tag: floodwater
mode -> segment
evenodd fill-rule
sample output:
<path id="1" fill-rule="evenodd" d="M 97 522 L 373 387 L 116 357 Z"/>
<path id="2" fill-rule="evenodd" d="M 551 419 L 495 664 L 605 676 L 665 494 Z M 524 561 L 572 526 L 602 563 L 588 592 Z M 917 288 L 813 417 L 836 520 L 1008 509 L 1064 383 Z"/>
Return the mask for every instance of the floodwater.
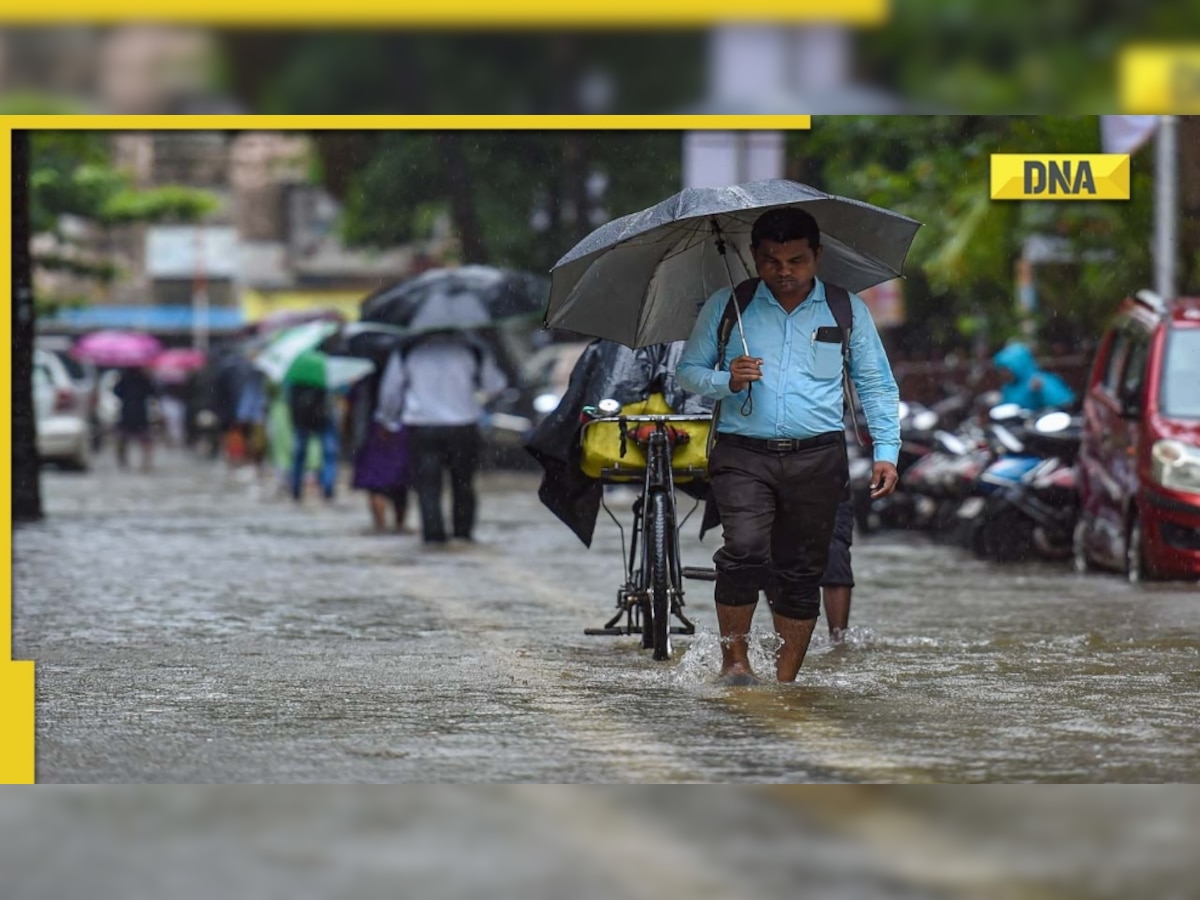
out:
<path id="1" fill-rule="evenodd" d="M 301 508 L 210 463 L 169 455 L 152 475 L 115 472 L 106 458 L 88 475 L 45 472 L 46 521 L 15 533 L 14 657 L 38 661 L 38 781 L 106 783 L 498 783 L 1151 782 L 1200 780 L 1200 591 L 1195 584 L 1129 585 L 1117 576 L 1077 576 L 1065 565 L 994 566 L 911 534 L 878 535 L 855 545 L 856 588 L 850 641 L 833 647 L 819 631 L 797 684 L 734 689 L 715 683 L 718 656 L 710 584 L 691 582 L 687 598 L 698 635 L 678 638 L 675 659 L 656 664 L 634 638 L 585 637 L 613 613 L 622 560 L 619 533 L 603 515 L 590 551 L 538 504 L 529 474 L 491 474 L 484 479 L 478 545 L 429 553 L 411 536 L 369 535 L 364 498 L 344 492 L 332 508 L 312 499 Z M 717 543 L 694 539 L 699 513 L 686 527 L 685 564 L 706 565 Z M 758 667 L 767 672 L 772 641 L 764 604 L 755 650 Z M 611 494 L 614 511 L 627 521 L 630 493 Z"/>

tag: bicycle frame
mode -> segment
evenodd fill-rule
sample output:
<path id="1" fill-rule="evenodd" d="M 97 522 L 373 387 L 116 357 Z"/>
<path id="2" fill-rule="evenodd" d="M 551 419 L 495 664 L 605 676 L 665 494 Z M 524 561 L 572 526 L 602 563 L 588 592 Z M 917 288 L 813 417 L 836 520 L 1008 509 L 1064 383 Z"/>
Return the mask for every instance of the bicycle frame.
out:
<path id="1" fill-rule="evenodd" d="M 662 495 L 666 530 L 665 560 L 669 611 L 666 618 L 678 618 L 682 625 L 669 627 L 665 631 L 667 647 L 656 647 L 656 658 L 664 659 L 670 656 L 669 634 L 694 634 L 695 626 L 683 613 L 684 595 L 675 489 L 675 470 L 672 464 L 673 449 L 668 430 L 669 423 L 709 421 L 707 416 L 667 415 L 604 416 L 585 423 L 584 428 L 604 422 L 617 422 L 620 432 L 623 455 L 629 424 L 651 423 L 655 426 L 644 446 L 646 465 L 642 481 L 642 492 L 633 505 L 634 520 L 631 540 L 627 554 L 624 545 L 624 527 L 602 499 L 604 509 L 617 525 L 622 537 L 622 554 L 626 561 L 626 582 L 617 592 L 618 613 L 600 629 L 586 629 L 586 634 L 642 634 L 644 648 L 654 647 L 652 599 L 652 580 L 659 550 L 653 544 L 653 517 L 656 504 L 655 497 Z M 628 477 L 630 470 L 604 470 L 605 477 Z M 626 621 L 622 628 L 617 624 L 623 617 Z M 697 475 L 696 471 L 688 469 L 688 475 Z"/>

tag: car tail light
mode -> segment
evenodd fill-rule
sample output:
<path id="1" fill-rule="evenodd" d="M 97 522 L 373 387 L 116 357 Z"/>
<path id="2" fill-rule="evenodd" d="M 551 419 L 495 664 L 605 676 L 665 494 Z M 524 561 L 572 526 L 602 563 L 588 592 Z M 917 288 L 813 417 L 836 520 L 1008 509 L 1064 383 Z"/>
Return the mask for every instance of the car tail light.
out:
<path id="1" fill-rule="evenodd" d="M 75 402 L 75 391 L 70 388 L 59 388 L 55 391 L 54 412 L 64 412 L 69 411 L 74 408 Z"/>

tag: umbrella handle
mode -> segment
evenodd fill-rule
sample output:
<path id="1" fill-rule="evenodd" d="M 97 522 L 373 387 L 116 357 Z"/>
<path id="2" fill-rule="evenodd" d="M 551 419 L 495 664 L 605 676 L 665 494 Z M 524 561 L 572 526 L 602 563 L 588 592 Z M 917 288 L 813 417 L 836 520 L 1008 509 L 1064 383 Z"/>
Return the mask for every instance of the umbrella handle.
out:
<path id="1" fill-rule="evenodd" d="M 724 264 L 732 295 L 736 290 L 732 273 L 728 259 L 725 240 L 715 217 L 710 217 L 710 224 L 716 243 L 717 250 L 721 257 Z M 750 355 L 745 335 L 741 306 L 734 298 L 734 305 L 739 334 L 743 350 L 743 355 L 748 356 Z M 742 416 L 750 416 L 753 410 L 754 403 L 752 393 L 753 383 L 746 385 L 746 397 L 740 409 Z"/>

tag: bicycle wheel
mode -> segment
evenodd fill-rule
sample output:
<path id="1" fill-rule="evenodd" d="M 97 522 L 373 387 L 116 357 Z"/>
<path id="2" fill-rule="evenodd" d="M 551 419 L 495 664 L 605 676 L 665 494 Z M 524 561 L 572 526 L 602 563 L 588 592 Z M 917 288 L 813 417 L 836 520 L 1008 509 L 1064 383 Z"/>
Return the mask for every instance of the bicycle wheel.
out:
<path id="1" fill-rule="evenodd" d="M 670 539 L 666 495 L 660 492 L 653 496 L 648 532 L 647 549 L 649 553 L 651 620 L 643 625 L 652 627 L 653 641 L 653 658 L 659 661 L 669 659 L 671 654 L 670 627 L 671 604 L 670 587 Z"/>

